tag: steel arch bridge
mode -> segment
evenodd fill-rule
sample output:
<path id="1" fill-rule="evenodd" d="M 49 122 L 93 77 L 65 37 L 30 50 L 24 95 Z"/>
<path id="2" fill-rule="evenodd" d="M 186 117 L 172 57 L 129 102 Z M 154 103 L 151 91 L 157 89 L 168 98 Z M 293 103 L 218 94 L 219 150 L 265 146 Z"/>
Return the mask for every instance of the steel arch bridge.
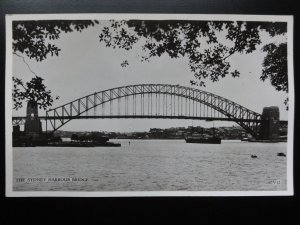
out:
<path id="1" fill-rule="evenodd" d="M 206 120 L 210 121 L 214 120 L 229 121 L 233 121 L 237 123 L 255 138 L 259 137 L 259 131 L 262 119 L 262 115 L 255 112 L 227 99 L 212 93 L 193 88 L 178 85 L 162 84 L 138 84 L 119 87 L 105 90 L 88 95 L 63 105 L 47 111 L 45 117 L 39 117 L 46 120 L 46 131 L 49 125 L 52 127 L 52 133 L 73 119 L 120 118 L 151 118 L 174 119 L 183 119 Z"/>

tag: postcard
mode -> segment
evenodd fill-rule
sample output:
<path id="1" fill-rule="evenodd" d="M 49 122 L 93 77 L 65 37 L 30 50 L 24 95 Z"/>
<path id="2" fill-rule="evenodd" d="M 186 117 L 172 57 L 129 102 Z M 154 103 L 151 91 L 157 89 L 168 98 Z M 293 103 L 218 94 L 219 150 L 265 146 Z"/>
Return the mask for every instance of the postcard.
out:
<path id="1" fill-rule="evenodd" d="M 293 67 L 293 16 L 196 14 L 16 14 L 6 16 L 6 195 L 10 197 L 35 196 L 75 196 L 79 197 L 136 196 L 271 196 L 293 195 L 294 76 Z"/>

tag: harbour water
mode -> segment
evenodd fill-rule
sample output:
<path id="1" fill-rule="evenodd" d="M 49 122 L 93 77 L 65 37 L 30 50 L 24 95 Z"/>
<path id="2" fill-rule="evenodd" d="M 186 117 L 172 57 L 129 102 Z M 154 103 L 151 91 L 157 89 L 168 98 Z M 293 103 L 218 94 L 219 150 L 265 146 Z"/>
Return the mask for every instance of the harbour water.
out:
<path id="1" fill-rule="evenodd" d="M 189 191 L 261 191 L 286 190 L 287 186 L 286 176 L 287 172 L 287 164 L 286 157 L 278 157 L 277 153 L 282 152 L 286 155 L 287 143 L 255 143 L 223 140 L 221 144 L 197 144 L 187 143 L 183 140 L 124 140 L 112 140 L 121 143 L 121 147 L 90 147 L 85 148 L 79 147 L 13 147 L 13 191 L 20 191 L 178 191 L 182 190 Z M 257 159 L 250 156 L 256 155 Z"/>

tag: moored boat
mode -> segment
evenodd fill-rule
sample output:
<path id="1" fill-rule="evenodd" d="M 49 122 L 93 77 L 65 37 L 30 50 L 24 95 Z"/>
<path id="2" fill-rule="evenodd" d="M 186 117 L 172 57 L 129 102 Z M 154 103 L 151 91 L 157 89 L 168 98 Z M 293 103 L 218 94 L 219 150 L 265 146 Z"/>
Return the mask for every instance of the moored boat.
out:
<path id="1" fill-rule="evenodd" d="M 186 137 L 185 139 L 186 143 L 195 143 L 212 144 L 221 144 L 221 138 L 219 137 L 206 135 L 202 135 L 196 134 L 198 135 L 191 135 Z"/>

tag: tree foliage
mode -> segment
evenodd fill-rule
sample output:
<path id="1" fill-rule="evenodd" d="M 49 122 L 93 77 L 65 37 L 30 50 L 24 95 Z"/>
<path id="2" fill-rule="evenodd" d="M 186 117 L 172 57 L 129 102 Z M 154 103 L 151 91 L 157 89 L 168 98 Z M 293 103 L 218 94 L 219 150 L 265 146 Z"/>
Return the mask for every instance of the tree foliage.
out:
<path id="1" fill-rule="evenodd" d="M 287 59 L 287 43 L 283 43 L 279 44 L 269 43 L 271 44 L 268 44 L 263 47 L 263 51 L 267 52 L 267 54 L 263 62 L 263 69 L 261 77 L 260 77 L 263 81 L 269 78 L 271 82 L 272 85 L 279 91 L 288 91 L 288 80 Z"/>
<path id="2" fill-rule="evenodd" d="M 49 54 L 52 56 L 54 55 L 58 56 L 60 49 L 54 44 L 50 43 L 52 40 L 59 39 L 61 33 L 63 32 L 67 33 L 75 31 L 82 31 L 90 26 L 94 26 L 99 21 L 83 20 L 40 20 L 38 21 L 13 21 L 13 51 L 16 52 L 18 51 L 26 54 L 29 58 L 33 58 L 37 61 L 41 61 L 45 59 Z"/>
<path id="3" fill-rule="evenodd" d="M 53 102 L 53 98 L 51 94 L 51 91 L 46 89 L 46 87 L 43 83 L 43 79 L 40 77 L 35 76 L 37 77 L 32 78 L 31 81 L 24 83 L 21 79 L 13 77 L 13 98 L 14 106 L 13 108 L 17 110 L 23 106 L 23 100 L 26 100 L 30 102 L 36 103 L 39 107 L 40 109 L 42 108 L 46 110 L 48 108 L 47 107 L 51 106 Z M 58 99 L 58 97 L 55 98 Z"/>
<path id="4" fill-rule="evenodd" d="M 142 42 L 142 49 L 145 55 L 141 57 L 141 61 L 148 61 L 153 57 L 159 57 L 165 53 L 172 58 L 187 57 L 189 61 L 189 68 L 193 72 L 195 79 L 191 81 L 192 84 L 205 85 L 204 80 L 208 79 L 214 82 L 229 75 L 233 77 L 239 77 L 240 72 L 232 68 L 228 59 L 233 55 L 237 53 L 243 54 L 249 54 L 256 50 L 257 46 L 261 44 L 260 32 L 265 31 L 272 37 L 285 34 L 287 31 L 287 24 L 284 22 L 271 22 L 219 21 L 211 21 L 153 20 L 130 20 L 128 21 L 111 21 L 109 26 L 104 27 L 99 37 L 100 42 L 102 42 L 108 47 L 130 50 L 140 41 Z M 263 63 L 263 71 L 260 78 L 264 81 L 268 78 L 271 80 L 271 84 L 278 90 L 288 91 L 286 66 L 287 58 L 286 50 L 287 45 L 284 43 L 279 45 L 273 44 L 264 46 L 262 50 L 268 53 Z M 126 64 L 122 63 L 122 67 L 129 64 L 126 60 Z M 222 35 L 226 40 L 220 40 Z"/>
<path id="5" fill-rule="evenodd" d="M 210 80 L 214 82 L 227 76 L 238 77 L 241 73 L 233 68 L 230 64 L 229 58 L 235 54 L 249 54 L 256 50 L 257 46 L 261 44 L 261 32 L 265 31 L 272 37 L 286 34 L 287 30 L 287 24 L 283 22 L 207 21 L 163 20 L 129 20 L 127 21 L 111 21 L 110 25 L 103 28 L 99 36 L 99 40 L 105 44 L 105 46 L 113 48 L 120 48 L 130 51 L 137 42 L 142 43 L 142 50 L 145 54 L 141 57 L 141 61 L 148 61 L 153 57 L 159 57 L 165 54 L 172 58 L 187 57 L 189 62 L 189 68 L 193 72 L 195 79 L 190 82 L 196 85 L 205 85 L 205 80 Z M 81 31 L 100 22 L 96 21 L 88 20 L 40 20 L 38 21 L 13 21 L 13 41 L 12 46 L 14 53 L 20 52 L 37 61 L 44 61 L 48 56 L 59 55 L 61 49 L 55 45 L 52 41 L 60 38 L 62 32 L 68 33 L 75 31 Z M 269 43 L 262 48 L 262 51 L 266 52 L 266 57 L 262 63 L 263 69 L 260 79 L 263 81 L 269 79 L 274 87 L 279 91 L 288 91 L 287 54 L 287 43 Z M 22 107 L 22 100 L 34 100 L 39 101 L 39 106 L 45 109 L 52 105 L 53 99 L 50 92 L 46 90 L 41 77 L 35 75 L 33 79 L 24 85 L 22 80 L 14 78 L 14 90 L 13 96 L 15 109 Z M 122 67 L 126 67 L 130 63 L 125 59 L 121 64 Z"/>
<path id="6" fill-rule="evenodd" d="M 63 32 L 68 33 L 74 31 L 80 31 L 98 23 L 98 21 L 84 20 L 40 20 L 38 21 L 13 21 L 12 28 L 13 26 L 13 41 L 12 45 L 13 51 L 18 57 L 17 51 L 26 55 L 31 59 L 35 59 L 37 61 L 41 61 L 46 59 L 48 55 L 54 55 L 58 56 L 60 49 L 56 45 L 51 43 L 52 40 L 59 39 L 61 33 Z M 17 110 L 23 106 L 23 100 L 36 102 L 39 107 L 46 110 L 49 106 L 52 106 L 53 98 L 50 90 L 46 90 L 46 87 L 43 83 L 43 79 L 35 74 L 23 58 L 24 63 L 26 63 L 31 72 L 35 75 L 31 80 L 32 81 L 25 83 L 20 79 L 13 77 L 13 96 L 14 108 Z"/>

